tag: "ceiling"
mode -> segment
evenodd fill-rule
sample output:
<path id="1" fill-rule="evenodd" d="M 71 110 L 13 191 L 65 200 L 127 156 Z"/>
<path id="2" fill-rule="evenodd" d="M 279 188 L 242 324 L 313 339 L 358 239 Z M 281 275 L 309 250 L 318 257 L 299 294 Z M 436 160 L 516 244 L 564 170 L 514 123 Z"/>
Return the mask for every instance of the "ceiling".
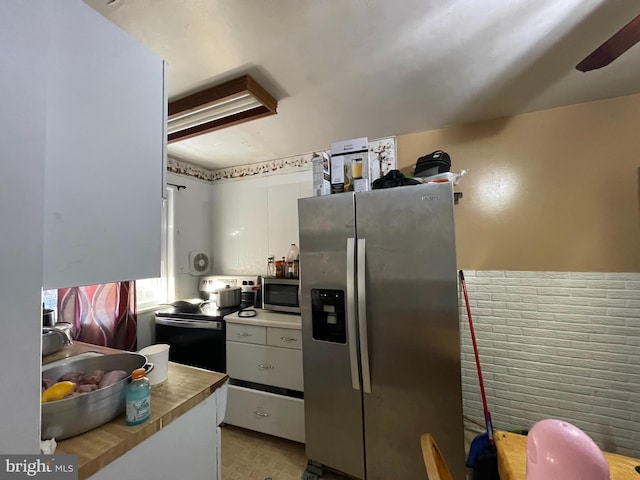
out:
<path id="1" fill-rule="evenodd" d="M 215 169 L 281 158 L 329 148 L 331 142 L 358 137 L 380 138 L 640 92 L 640 45 L 635 46 L 606 68 L 585 73 L 574 70 L 576 64 L 640 12 L 640 0 L 180 0 L 84 0 L 88 4 L 167 61 L 170 100 L 248 72 L 278 100 L 278 114 L 169 145 L 169 155 L 209 169 Z"/>

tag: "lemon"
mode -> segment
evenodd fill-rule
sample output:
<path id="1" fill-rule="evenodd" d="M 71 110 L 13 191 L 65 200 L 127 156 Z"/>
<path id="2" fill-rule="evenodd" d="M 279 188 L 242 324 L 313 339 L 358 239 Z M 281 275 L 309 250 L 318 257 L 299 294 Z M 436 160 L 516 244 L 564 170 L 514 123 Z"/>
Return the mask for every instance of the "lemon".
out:
<path id="1" fill-rule="evenodd" d="M 53 401 L 61 400 L 67 395 L 73 392 L 76 384 L 72 382 L 68 381 L 63 381 L 55 384 L 48 388 L 42 393 L 41 400 L 42 403 Z"/>

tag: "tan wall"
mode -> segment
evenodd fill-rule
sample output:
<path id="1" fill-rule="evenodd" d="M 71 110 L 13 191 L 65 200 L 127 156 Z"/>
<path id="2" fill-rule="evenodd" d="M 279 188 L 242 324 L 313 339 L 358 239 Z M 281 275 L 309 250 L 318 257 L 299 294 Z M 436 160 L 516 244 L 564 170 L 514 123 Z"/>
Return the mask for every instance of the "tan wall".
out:
<path id="1" fill-rule="evenodd" d="M 451 155 L 453 171 L 469 169 L 456 189 L 465 195 L 455 208 L 458 261 L 459 268 L 482 270 L 640 272 L 640 94 L 607 100 L 564 107 L 469 125 L 400 136 L 397 140 L 399 169 L 412 172 L 416 159 L 437 149 L 442 149 Z"/>

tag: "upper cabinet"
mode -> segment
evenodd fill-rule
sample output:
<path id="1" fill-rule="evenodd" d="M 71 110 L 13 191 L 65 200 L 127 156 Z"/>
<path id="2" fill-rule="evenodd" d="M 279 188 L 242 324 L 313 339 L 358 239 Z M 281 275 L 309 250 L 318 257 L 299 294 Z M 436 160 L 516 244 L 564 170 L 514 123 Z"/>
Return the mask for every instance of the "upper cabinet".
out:
<path id="1" fill-rule="evenodd" d="M 212 189 L 212 241 L 213 265 L 215 274 L 255 274 L 266 275 L 267 257 L 272 253 L 277 259 L 285 256 L 292 242 L 299 245 L 297 203 L 298 199 L 313 195 L 311 170 L 276 175 L 258 176 L 237 181 L 226 181 L 214 182 Z"/>
<path id="2" fill-rule="evenodd" d="M 50 13 L 47 75 L 44 261 L 44 289 L 93 284 L 160 276 L 162 198 L 166 171 L 166 106 L 164 61 L 82 2 L 56 2 Z"/>

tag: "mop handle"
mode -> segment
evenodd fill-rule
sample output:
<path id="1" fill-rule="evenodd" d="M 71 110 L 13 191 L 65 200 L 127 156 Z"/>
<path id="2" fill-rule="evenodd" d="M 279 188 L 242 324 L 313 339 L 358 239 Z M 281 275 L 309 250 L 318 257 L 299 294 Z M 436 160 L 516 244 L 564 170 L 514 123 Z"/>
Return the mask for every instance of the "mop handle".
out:
<path id="1" fill-rule="evenodd" d="M 469 303 L 467 290 L 463 272 L 461 269 L 459 273 L 460 282 L 462 286 L 470 330 L 474 351 L 479 382 L 487 432 L 490 441 L 493 442 L 493 427 L 490 413 L 487 404 L 483 378 L 479 358 L 475 335 Z"/>

